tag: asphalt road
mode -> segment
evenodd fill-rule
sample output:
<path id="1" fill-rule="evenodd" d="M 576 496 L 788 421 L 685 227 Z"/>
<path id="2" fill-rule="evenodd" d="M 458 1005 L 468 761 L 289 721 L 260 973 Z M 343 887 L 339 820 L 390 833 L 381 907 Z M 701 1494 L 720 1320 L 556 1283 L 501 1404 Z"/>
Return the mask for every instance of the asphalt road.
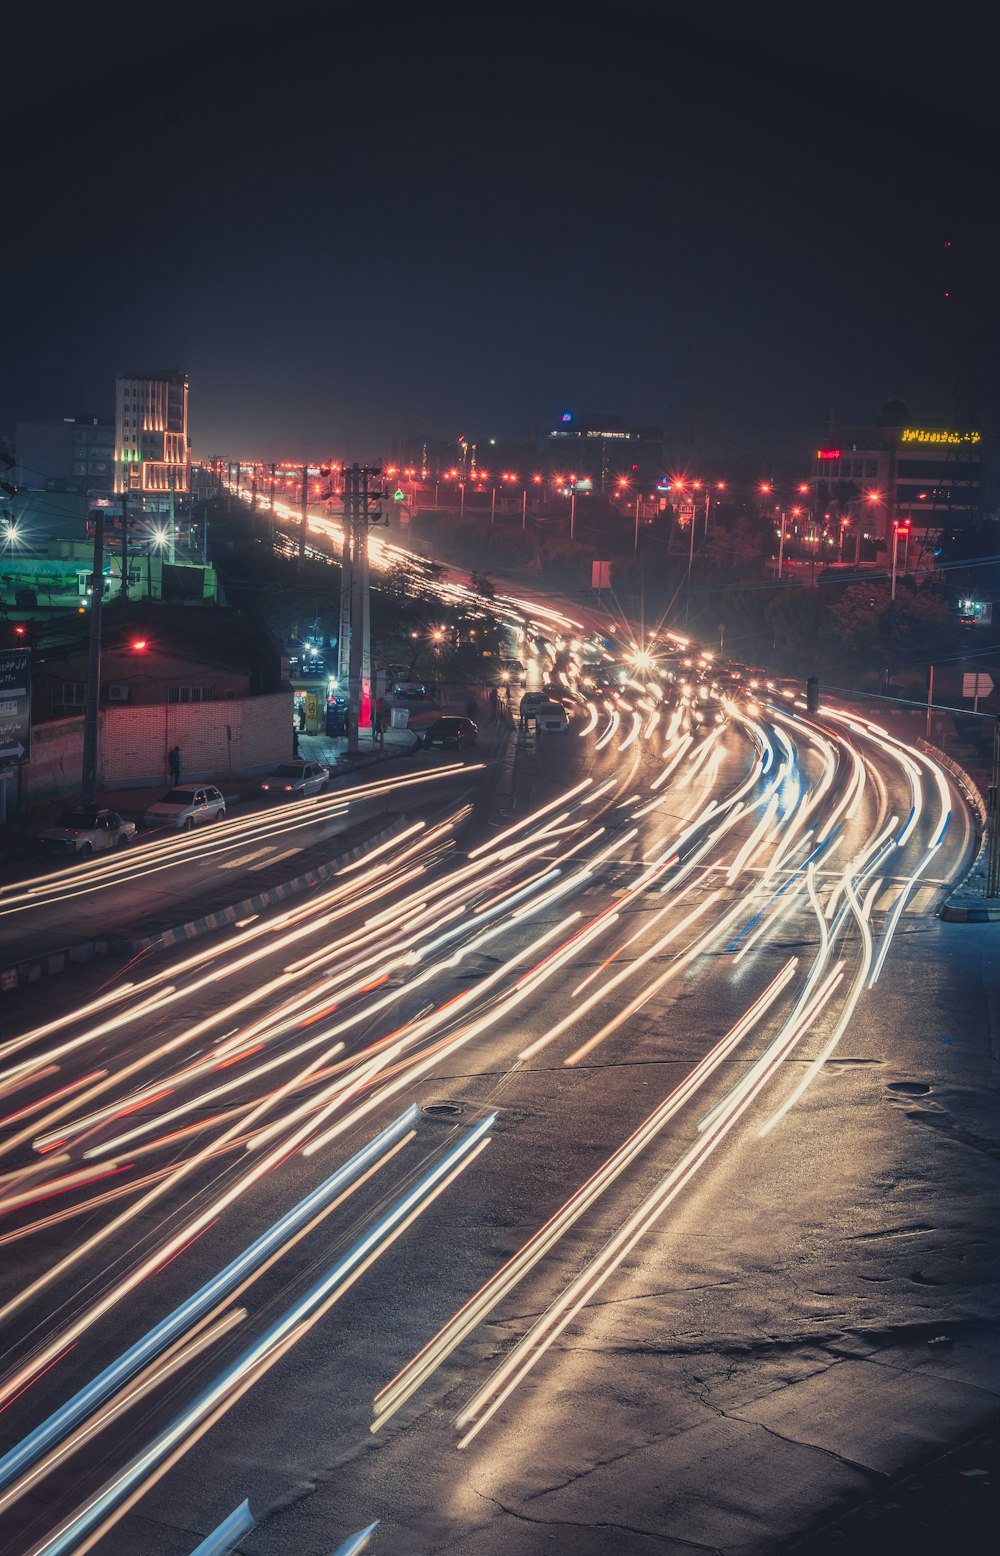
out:
<path id="1" fill-rule="evenodd" d="M 702 736 L 642 687 L 577 705 L 568 735 L 503 739 L 470 792 L 304 902 L 221 942 L 179 951 L 128 990 L 111 982 L 97 1010 L 55 988 L 15 1001 L 0 1053 L 3 1355 L 0 1447 L 11 1451 L 77 1390 L 308 1196 L 323 1193 L 234 1284 L 149 1347 L 132 1400 L 71 1451 L 59 1447 L 45 1478 L 30 1484 L 31 1448 L 0 1467 L 0 1550 L 185 1554 L 247 1495 L 258 1523 L 241 1552 L 322 1553 L 377 1518 L 376 1552 L 772 1552 L 997 1413 L 996 1338 L 994 936 L 990 926 L 942 925 L 933 911 L 971 853 L 972 826 L 951 780 L 926 757 L 829 709 L 815 722 L 793 705 L 738 711 Z M 344 1165 L 404 1113 L 398 1135 L 353 1169 Z M 84 1510 L 101 1486 L 112 1487 L 90 1523 Z"/>
<path id="2" fill-rule="evenodd" d="M 13 867 L 0 887 L 0 946 L 4 960 L 13 964 L 94 939 L 109 940 L 173 927 L 300 875 L 365 834 L 373 820 L 401 815 L 414 802 L 422 804 L 427 786 L 439 790 L 448 786 L 435 753 L 420 753 L 391 768 L 369 767 L 336 782 L 325 794 L 234 812 L 221 821 L 186 832 L 163 829 L 141 832 L 128 848 L 85 861 L 43 862 L 30 873 L 23 865 Z"/>

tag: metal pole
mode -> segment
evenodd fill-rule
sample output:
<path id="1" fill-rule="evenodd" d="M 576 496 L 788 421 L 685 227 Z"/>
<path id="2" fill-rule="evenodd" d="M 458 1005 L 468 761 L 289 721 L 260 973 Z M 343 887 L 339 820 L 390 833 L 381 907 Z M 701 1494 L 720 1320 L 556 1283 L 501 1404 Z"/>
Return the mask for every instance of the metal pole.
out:
<path id="1" fill-rule="evenodd" d="M 575 528 L 575 487 L 571 494 L 570 527 L 570 540 L 574 540 Z"/>
<path id="2" fill-rule="evenodd" d="M 527 491 L 525 487 L 522 494 L 522 530 L 526 530 L 526 517 Z"/>
<path id="3" fill-rule="evenodd" d="M 308 466 L 303 466 L 301 474 L 301 505 L 298 550 L 298 558 L 301 562 L 305 555 L 308 512 Z"/>
<path id="4" fill-rule="evenodd" d="M 465 488 L 465 482 L 460 482 L 460 518 L 464 518 Z"/>
<path id="5" fill-rule="evenodd" d="M 99 757 L 99 704 L 101 649 L 101 618 L 103 595 L 104 509 L 96 509 L 95 514 L 93 575 L 84 716 L 81 796 L 83 805 L 96 804 L 97 780 Z"/>
<path id="6" fill-rule="evenodd" d="M 496 487 L 493 487 L 491 494 L 491 526 L 495 523 Z"/>
<path id="7" fill-rule="evenodd" d="M 934 667 L 932 663 L 929 668 L 927 708 L 925 738 L 929 741 L 931 737 L 932 723 L 933 690 L 934 680 Z"/>
<path id="8" fill-rule="evenodd" d="M 358 466 L 344 468 L 343 512 L 342 523 L 342 550 L 341 555 L 342 577 L 339 630 L 338 641 L 338 690 L 349 693 L 353 574 L 352 559 L 353 493 L 357 483 L 356 473 Z"/>
<path id="9" fill-rule="evenodd" d="M 783 557 L 786 529 L 786 512 L 782 509 L 781 516 L 778 569 L 777 575 L 779 580 L 783 577 Z"/>
<path id="10" fill-rule="evenodd" d="M 639 529 L 639 516 L 640 498 L 637 493 L 635 508 L 634 543 L 634 548 L 637 553 L 638 549 Z"/>
<path id="11" fill-rule="evenodd" d="M 127 601 L 129 589 L 128 566 L 128 521 L 127 494 L 123 488 L 122 497 L 122 509 L 121 524 L 122 528 L 121 561 L 121 586 L 120 593 L 122 601 Z"/>
<path id="12" fill-rule="evenodd" d="M 176 560 L 175 503 L 175 467 L 172 463 L 169 467 L 170 476 L 169 487 L 169 529 L 168 560 L 170 565 L 174 565 Z"/>
<path id="13" fill-rule="evenodd" d="M 891 600 L 894 602 L 896 595 L 896 574 L 897 564 L 898 530 L 894 524 L 893 532 L 892 568 L 891 579 Z"/>

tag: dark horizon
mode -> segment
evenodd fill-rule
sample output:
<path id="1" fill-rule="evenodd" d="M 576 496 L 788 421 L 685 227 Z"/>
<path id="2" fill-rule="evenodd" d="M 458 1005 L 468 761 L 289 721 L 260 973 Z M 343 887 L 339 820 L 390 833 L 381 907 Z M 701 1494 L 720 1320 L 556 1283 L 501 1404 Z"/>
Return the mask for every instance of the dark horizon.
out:
<path id="1" fill-rule="evenodd" d="M 473 26 L 396 19 L 375 50 L 357 23 L 300 4 L 261 24 L 217 6 L 187 39 L 128 36 L 148 73 L 123 91 L 113 27 L 78 50 L 76 38 L 22 38 L 5 109 L 17 151 L 8 206 L 13 221 L 3 260 L 8 300 L 0 431 L 12 435 L 15 422 L 112 411 L 115 372 L 131 363 L 178 362 L 190 377 L 194 456 L 375 458 L 402 437 L 523 439 L 534 420 L 543 437 L 560 411 L 617 413 L 630 425 L 660 425 L 672 459 L 793 458 L 810 450 L 832 411 L 840 424 L 869 422 L 888 398 L 904 399 L 915 420 L 996 420 L 996 385 L 988 376 L 997 309 L 990 271 L 998 248 L 985 58 L 957 40 L 906 36 L 867 14 L 816 37 L 769 21 L 766 34 L 739 12 L 720 29 L 631 0 L 598 35 L 547 15 L 478 36 Z"/>

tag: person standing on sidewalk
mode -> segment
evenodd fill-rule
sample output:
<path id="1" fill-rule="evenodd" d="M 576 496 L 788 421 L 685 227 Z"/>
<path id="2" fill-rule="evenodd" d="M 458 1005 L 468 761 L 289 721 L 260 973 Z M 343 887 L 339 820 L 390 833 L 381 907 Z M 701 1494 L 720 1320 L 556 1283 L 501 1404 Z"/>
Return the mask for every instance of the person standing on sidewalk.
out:
<path id="1" fill-rule="evenodd" d="M 180 781 L 181 755 L 179 745 L 175 744 L 169 751 L 168 756 L 168 764 L 170 775 L 171 786 L 177 787 Z"/>

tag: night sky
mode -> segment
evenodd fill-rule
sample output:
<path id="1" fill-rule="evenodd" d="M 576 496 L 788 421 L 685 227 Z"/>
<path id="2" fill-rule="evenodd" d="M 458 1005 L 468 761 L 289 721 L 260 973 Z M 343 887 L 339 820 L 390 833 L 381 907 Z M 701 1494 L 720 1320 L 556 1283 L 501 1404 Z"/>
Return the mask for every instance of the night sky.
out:
<path id="1" fill-rule="evenodd" d="M 194 455 L 376 457 L 398 436 L 523 438 L 534 423 L 543 435 L 564 408 L 663 426 L 669 451 L 683 460 L 809 455 L 832 409 L 841 422 L 869 419 L 887 397 L 903 397 L 915 418 L 997 417 L 997 141 L 991 54 L 969 17 L 899 10 L 890 22 L 861 7 L 762 18 L 758 11 L 630 3 L 604 8 L 410 9 L 283 4 L 258 15 L 238 6 L 167 9 L 138 21 L 131 6 L 77 12 L 60 25 L 18 23 L 3 82 L 5 216 L 0 434 L 20 420 L 112 411 L 115 370 L 177 364 L 189 372 Z"/>

